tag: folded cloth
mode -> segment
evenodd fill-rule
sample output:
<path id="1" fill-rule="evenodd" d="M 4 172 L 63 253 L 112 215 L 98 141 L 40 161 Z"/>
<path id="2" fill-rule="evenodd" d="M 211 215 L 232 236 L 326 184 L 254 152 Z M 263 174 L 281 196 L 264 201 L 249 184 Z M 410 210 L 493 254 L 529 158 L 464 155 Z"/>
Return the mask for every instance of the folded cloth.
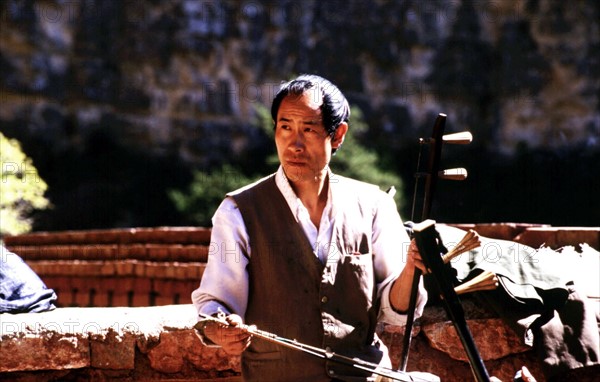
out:
<path id="1" fill-rule="evenodd" d="M 43 281 L 39 277 L 18 255 L 9 251 L 4 246 L 0 246 L 0 313 L 12 313 L 41 312 L 55 309 L 55 303 L 57 296 L 54 290 L 47 288 Z"/>
<path id="2" fill-rule="evenodd" d="M 481 237 L 481 247 L 463 254 L 451 261 L 451 266 L 458 282 L 463 282 L 484 271 L 494 272 L 498 278 L 500 286 L 497 290 L 475 293 L 476 297 L 500 315 L 523 338 L 524 343 L 535 348 L 542 363 L 544 374 L 548 380 L 555 380 L 571 370 L 587 367 L 597 368 L 600 364 L 600 338 L 597 319 L 593 306 L 585 294 L 580 292 L 578 288 L 580 280 L 576 280 L 578 273 L 572 272 L 564 255 L 549 248 L 544 247 L 537 249 L 515 242 Z M 466 232 L 450 226 L 437 225 L 436 228 L 445 246 L 451 247 L 460 241 Z"/>

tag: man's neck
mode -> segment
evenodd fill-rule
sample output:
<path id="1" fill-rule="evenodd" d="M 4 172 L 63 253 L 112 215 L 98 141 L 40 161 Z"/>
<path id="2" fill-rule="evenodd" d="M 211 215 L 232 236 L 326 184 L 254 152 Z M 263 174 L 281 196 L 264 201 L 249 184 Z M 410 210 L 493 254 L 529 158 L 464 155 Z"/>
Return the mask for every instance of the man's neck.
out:
<path id="1" fill-rule="evenodd" d="M 321 175 L 314 178 L 314 180 L 306 180 L 306 181 L 290 183 L 295 193 L 309 213 L 313 224 L 318 228 L 323 211 L 326 205 L 329 191 L 328 173 L 325 169 Z"/>

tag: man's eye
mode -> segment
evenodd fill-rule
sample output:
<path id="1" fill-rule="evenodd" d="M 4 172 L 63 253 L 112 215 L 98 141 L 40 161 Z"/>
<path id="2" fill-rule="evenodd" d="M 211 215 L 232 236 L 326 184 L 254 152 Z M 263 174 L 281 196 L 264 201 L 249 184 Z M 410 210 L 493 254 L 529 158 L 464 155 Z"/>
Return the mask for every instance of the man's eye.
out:
<path id="1" fill-rule="evenodd" d="M 304 131 L 308 133 L 312 133 L 317 134 L 321 131 L 315 128 L 306 127 Z"/>

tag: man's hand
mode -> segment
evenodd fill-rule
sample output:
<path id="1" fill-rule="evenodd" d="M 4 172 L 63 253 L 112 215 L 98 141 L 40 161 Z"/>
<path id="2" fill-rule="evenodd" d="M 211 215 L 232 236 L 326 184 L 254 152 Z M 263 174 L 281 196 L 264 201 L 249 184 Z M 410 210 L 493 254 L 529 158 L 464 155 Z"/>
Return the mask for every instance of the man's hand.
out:
<path id="1" fill-rule="evenodd" d="M 243 324 L 242 318 L 238 315 L 233 314 L 225 317 L 225 319 L 230 325 L 226 325 L 213 321 L 207 322 L 204 328 L 204 335 L 217 345 L 221 346 L 225 352 L 231 355 L 239 355 L 250 345 L 251 339 L 251 335 L 239 327 Z"/>
<path id="2" fill-rule="evenodd" d="M 394 282 L 390 294 L 390 302 L 393 308 L 398 312 L 406 312 L 409 306 L 409 303 L 412 283 L 416 269 L 419 269 L 424 275 L 428 273 L 417 247 L 414 238 L 410 243 L 407 254 L 407 261 L 405 266 L 399 277 Z"/>
<path id="3" fill-rule="evenodd" d="M 422 259 L 414 239 L 412 239 L 409 246 L 408 251 L 407 262 L 406 267 L 418 268 L 423 274 L 427 274 L 428 272 Z"/>

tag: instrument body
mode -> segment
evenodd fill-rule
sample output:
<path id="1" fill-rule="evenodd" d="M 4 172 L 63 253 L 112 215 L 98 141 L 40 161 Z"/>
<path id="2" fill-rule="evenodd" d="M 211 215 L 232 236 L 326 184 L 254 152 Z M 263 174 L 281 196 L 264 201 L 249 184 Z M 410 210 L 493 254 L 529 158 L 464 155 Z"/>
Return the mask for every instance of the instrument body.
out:
<path id="1" fill-rule="evenodd" d="M 462 306 L 453 285 L 452 279 L 448 274 L 442 257 L 439 252 L 439 236 L 435 228 L 435 221 L 428 219 L 418 224 L 413 227 L 415 240 L 424 263 L 431 275 L 440 293 L 445 310 L 452 321 L 467 354 L 475 379 L 479 382 L 489 382 L 490 378 L 476 346 L 467 324 Z"/>

